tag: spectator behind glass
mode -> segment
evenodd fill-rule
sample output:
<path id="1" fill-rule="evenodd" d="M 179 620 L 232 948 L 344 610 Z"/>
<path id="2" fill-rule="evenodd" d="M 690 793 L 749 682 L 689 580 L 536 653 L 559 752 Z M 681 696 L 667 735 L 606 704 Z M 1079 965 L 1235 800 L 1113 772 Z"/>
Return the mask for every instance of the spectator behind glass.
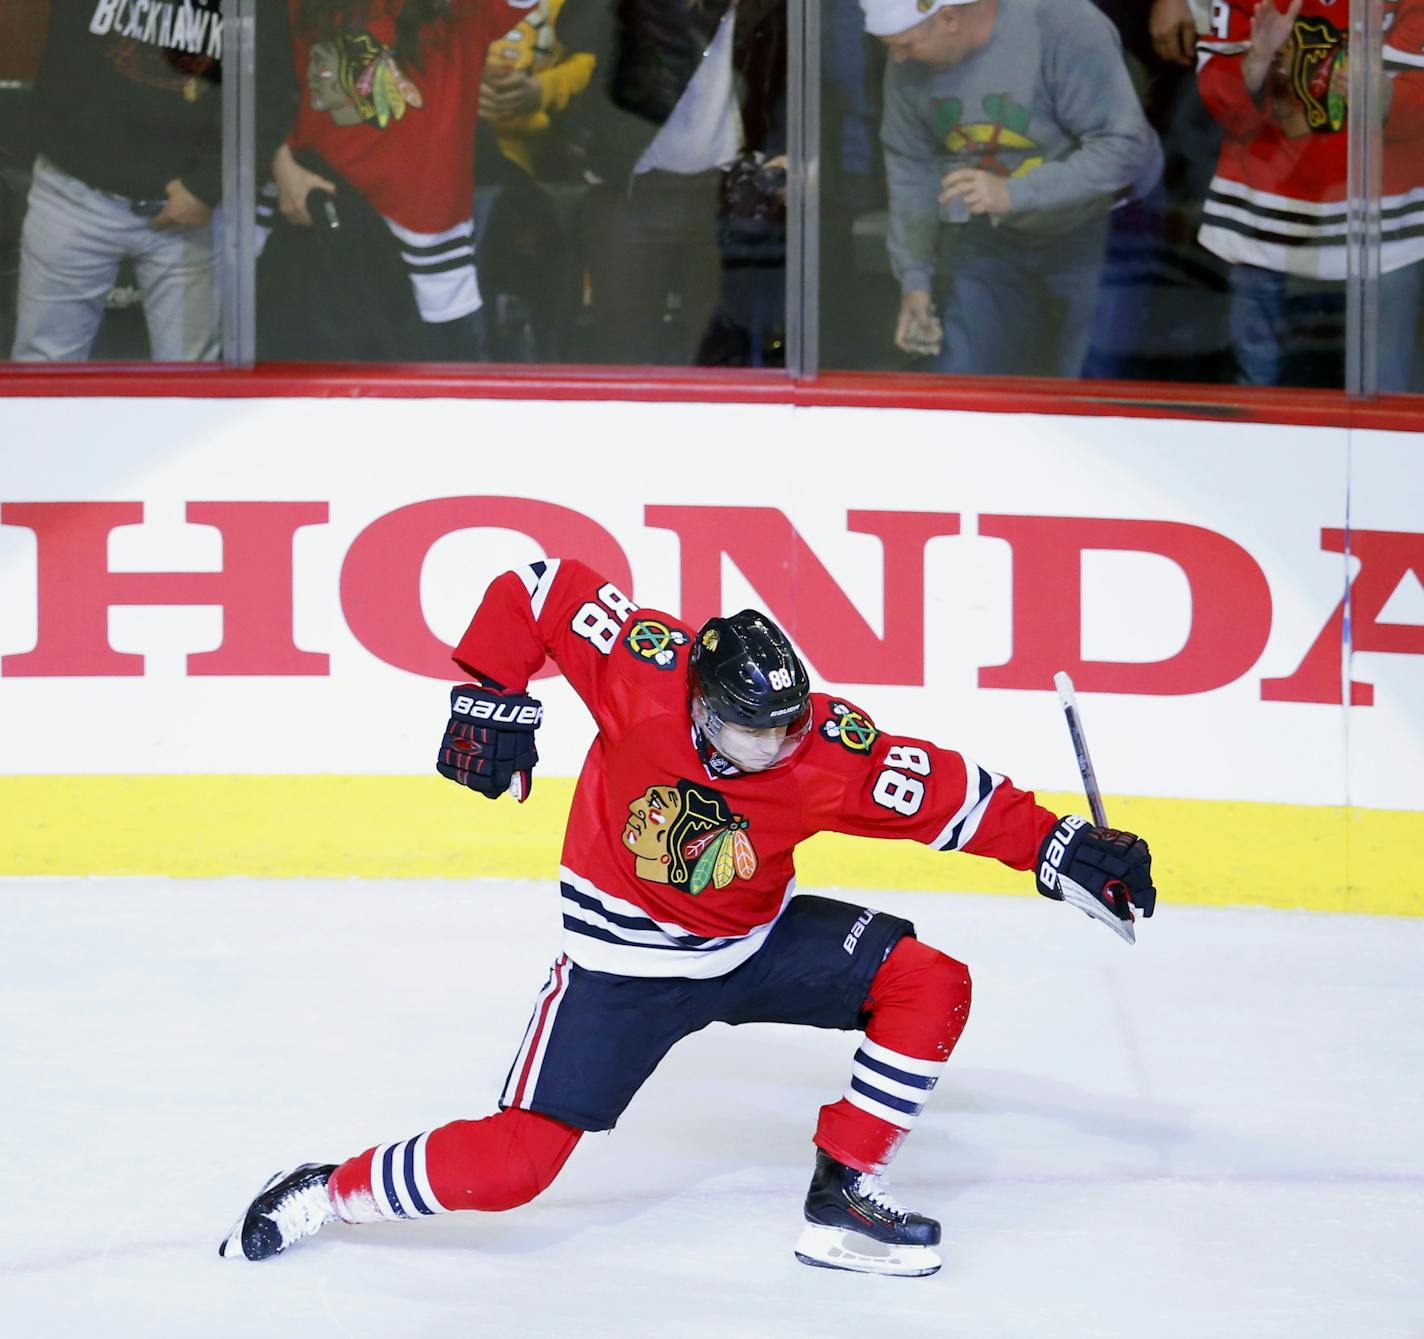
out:
<path id="1" fill-rule="evenodd" d="M 575 288 L 563 206 L 577 173 L 562 130 L 563 112 L 588 87 L 596 62 L 592 52 L 571 50 L 559 39 L 558 22 L 565 0 L 538 0 L 515 27 L 492 43 L 482 76 L 476 158 L 480 164 L 475 193 L 476 247 L 481 292 L 485 300 L 491 357 L 498 361 L 560 361 L 563 356 L 563 333 L 570 320 Z"/>
<path id="2" fill-rule="evenodd" d="M 480 119 L 495 131 L 501 152 L 531 176 L 540 176 L 539 159 L 555 120 L 589 84 L 595 67 L 595 55 L 587 51 L 569 51 L 558 38 L 557 24 L 566 0 L 536 0 L 516 26 L 492 43 L 482 77 L 479 104 Z"/>
<path id="3" fill-rule="evenodd" d="M 903 294 L 894 337 L 899 348 L 933 358 L 935 370 L 956 373 L 1079 376 L 1090 337 L 1104 255 L 1108 212 L 1116 200 L 1150 189 L 1161 169 L 1161 149 L 1138 104 L 1112 24 L 1087 0 L 861 0 L 867 30 L 885 42 L 892 63 L 886 74 L 882 127 L 890 199 L 889 252 Z M 949 291 L 938 319 L 931 294 L 937 269 L 944 270 Z"/>
<path id="4" fill-rule="evenodd" d="M 730 168 L 756 154 L 753 166 L 772 168 L 785 149 L 784 113 L 786 16 L 784 0 L 584 0 L 564 12 L 565 33 L 572 46 L 597 53 L 596 81 L 582 100 L 590 190 L 581 226 L 592 320 L 590 351 L 600 362 L 689 365 L 699 360 L 723 296 L 718 221 Z M 767 267 L 756 278 L 760 286 L 781 289 L 784 271 Z"/>
<path id="5" fill-rule="evenodd" d="M 110 0 L 55 0 L 34 91 L 37 146 L 22 237 L 14 358 L 25 361 L 88 359 L 122 260 L 131 260 L 143 302 L 151 355 L 161 361 L 212 360 L 219 355 L 219 327 L 213 218 L 221 196 L 222 122 L 220 75 L 222 24 L 220 0 L 152 5 L 145 23 L 132 22 L 129 8 Z M 289 112 L 282 86 L 259 118 L 258 132 L 268 158 Z"/>
<path id="6" fill-rule="evenodd" d="M 1293 0 L 1283 12 L 1270 1 L 1216 0 L 1212 36 L 1202 42 L 1208 54 L 1198 73 L 1202 97 L 1226 132 L 1199 234 L 1202 245 L 1231 264 L 1231 331 L 1240 381 L 1248 385 L 1341 386 L 1344 378 L 1348 123 L 1348 10 L 1334 0 Z M 1409 388 L 1424 254 L 1424 8 L 1424 0 L 1383 0 L 1386 29 L 1379 305 L 1379 373 L 1381 390 L 1398 391 Z"/>
<path id="7" fill-rule="evenodd" d="M 520 0 L 291 0 L 295 68 L 308 94 L 273 163 L 279 213 L 290 227 L 310 228 L 309 198 L 314 190 L 336 196 L 334 217 L 345 231 L 341 192 L 354 193 L 350 208 L 375 211 L 386 231 L 362 227 L 360 247 L 339 262 L 355 282 L 388 270 L 395 257 L 409 279 L 410 294 L 390 294 L 392 304 L 412 296 L 419 317 L 420 347 L 392 349 L 389 355 L 413 360 L 470 361 L 484 356 L 473 235 L 474 142 L 483 66 L 490 43 L 524 17 L 531 5 Z M 316 344 L 307 357 L 340 357 L 344 346 L 380 340 L 384 299 L 363 313 L 363 330 L 344 329 L 324 311 L 329 285 L 300 285 L 301 269 L 289 248 L 282 272 L 291 282 L 259 284 L 284 311 L 259 313 L 259 323 L 279 336 L 298 320 Z M 263 251 L 263 267 L 282 238 L 275 234 Z M 350 247 L 344 238 L 332 237 L 332 247 Z M 373 253 L 382 244 L 392 255 Z"/>
<path id="8" fill-rule="evenodd" d="M 1202 105 L 1195 77 L 1197 35 L 1207 30 L 1210 0 L 1093 0 L 1119 31 L 1125 60 L 1147 120 L 1160 138 L 1164 157 L 1161 184 L 1147 195 L 1116 207 L 1110 215 L 1108 246 L 1091 346 L 1081 374 L 1090 378 L 1209 382 L 1233 381 L 1235 365 L 1227 329 L 1228 267 L 1197 244 L 1202 209 L 1220 146 L 1222 130 Z"/>

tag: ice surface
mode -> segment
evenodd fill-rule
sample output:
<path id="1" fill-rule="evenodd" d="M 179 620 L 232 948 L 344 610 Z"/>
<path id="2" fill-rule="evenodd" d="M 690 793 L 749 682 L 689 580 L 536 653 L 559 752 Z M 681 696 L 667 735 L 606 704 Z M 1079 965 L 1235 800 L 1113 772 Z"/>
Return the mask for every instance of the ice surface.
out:
<path id="1" fill-rule="evenodd" d="M 851 896 L 915 918 L 922 936 L 971 965 L 976 999 L 967 1034 L 890 1177 L 898 1198 L 943 1219 L 945 1268 L 930 1280 L 891 1280 L 807 1269 L 792 1258 L 817 1108 L 843 1090 L 854 1038 L 768 1026 L 711 1029 L 676 1048 L 612 1135 L 587 1137 L 549 1193 L 521 1211 L 328 1231 L 285 1257 L 259 1266 L 219 1261 L 217 1242 L 269 1173 L 303 1160 L 337 1160 L 376 1143 L 491 1110 L 558 938 L 552 886 L 482 883 L 38 880 L 0 882 L 0 1104 L 0 1333 L 31 1339 L 195 1339 L 449 1336 L 899 1336 L 1361 1339 L 1424 1334 L 1424 922 L 1241 910 L 1162 908 L 1133 949 L 1071 909 L 1036 899 L 891 894 Z"/>

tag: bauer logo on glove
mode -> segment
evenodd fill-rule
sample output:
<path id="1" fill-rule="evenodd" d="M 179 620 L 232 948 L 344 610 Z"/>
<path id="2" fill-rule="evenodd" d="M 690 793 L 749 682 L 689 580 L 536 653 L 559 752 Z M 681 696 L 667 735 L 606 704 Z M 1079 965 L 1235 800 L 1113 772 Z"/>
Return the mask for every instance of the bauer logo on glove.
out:
<path id="1" fill-rule="evenodd" d="M 1154 914 L 1156 891 L 1151 880 L 1151 857 L 1146 841 L 1132 833 L 1091 825 L 1090 820 L 1076 814 L 1062 818 L 1044 840 L 1038 854 L 1037 890 L 1046 897 L 1068 902 L 1116 930 L 1121 922 L 1131 926 L 1134 906 L 1147 918 Z"/>
<path id="2" fill-rule="evenodd" d="M 451 713 L 436 762 L 437 772 L 492 799 L 508 791 L 522 804 L 532 790 L 532 770 L 538 760 L 534 733 L 542 721 L 542 704 L 526 694 L 504 692 L 467 683 L 451 689 Z"/>

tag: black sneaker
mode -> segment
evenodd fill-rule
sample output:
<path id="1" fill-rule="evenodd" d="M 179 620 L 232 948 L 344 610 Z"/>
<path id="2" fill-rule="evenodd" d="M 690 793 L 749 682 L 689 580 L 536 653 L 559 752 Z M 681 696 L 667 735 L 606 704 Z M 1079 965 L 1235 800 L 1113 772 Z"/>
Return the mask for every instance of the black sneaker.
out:
<path id="1" fill-rule="evenodd" d="M 811 1266 L 912 1277 L 933 1274 L 942 1266 L 940 1257 L 933 1249 L 942 1239 L 939 1222 L 906 1209 L 895 1201 L 879 1177 L 850 1168 L 818 1149 L 815 1168 L 804 1208 L 806 1224 L 796 1245 L 796 1258 Z"/>
<path id="2" fill-rule="evenodd" d="M 336 1165 L 303 1164 L 291 1171 L 276 1173 L 265 1185 L 219 1247 L 219 1256 L 257 1261 L 279 1254 L 300 1239 L 314 1234 L 336 1217 L 326 1187 Z"/>

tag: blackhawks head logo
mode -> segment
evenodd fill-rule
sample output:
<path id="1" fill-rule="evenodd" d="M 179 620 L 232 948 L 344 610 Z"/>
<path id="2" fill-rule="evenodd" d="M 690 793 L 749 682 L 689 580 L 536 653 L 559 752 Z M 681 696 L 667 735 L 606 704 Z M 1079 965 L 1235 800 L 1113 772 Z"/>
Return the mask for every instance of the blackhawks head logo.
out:
<path id="1" fill-rule="evenodd" d="M 404 117 L 408 108 L 424 106 L 420 91 L 396 61 L 395 54 L 366 32 L 315 43 L 311 48 L 307 72 L 308 101 L 313 110 L 329 112 L 335 125 L 346 127 L 369 123 L 382 130 Z"/>
<path id="2" fill-rule="evenodd" d="M 629 805 L 629 815 L 622 834 L 623 844 L 633 853 L 636 876 L 649 881 L 669 884 L 695 896 L 710 885 L 717 889 L 725 888 L 737 878 L 750 879 L 756 872 L 758 860 L 747 831 L 747 819 L 732 813 L 724 798 L 716 791 L 681 780 L 672 786 L 653 785 Z"/>

